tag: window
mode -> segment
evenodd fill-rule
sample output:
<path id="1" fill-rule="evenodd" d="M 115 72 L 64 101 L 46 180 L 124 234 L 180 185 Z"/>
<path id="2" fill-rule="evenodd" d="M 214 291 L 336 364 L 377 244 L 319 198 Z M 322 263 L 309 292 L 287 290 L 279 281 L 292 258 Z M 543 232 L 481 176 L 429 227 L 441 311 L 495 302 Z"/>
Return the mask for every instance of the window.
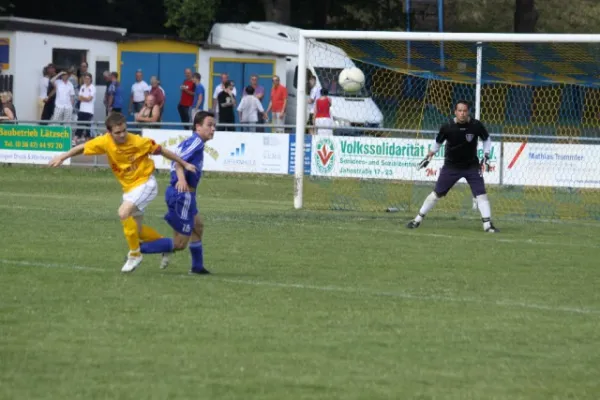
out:
<path id="1" fill-rule="evenodd" d="M 105 71 L 111 72 L 109 71 L 110 66 L 108 61 L 96 61 L 95 65 L 95 69 L 94 84 L 97 86 L 107 85 L 103 75 Z"/>
<path id="2" fill-rule="evenodd" d="M 309 79 L 313 76 L 313 73 L 307 67 L 306 74 L 307 89 L 308 93 L 310 91 L 309 82 L 308 83 Z M 297 89 L 298 75 L 298 66 L 295 67 L 293 82 L 293 87 Z"/>
<path id="3" fill-rule="evenodd" d="M 79 69 L 80 64 L 85 61 L 87 61 L 87 50 L 69 49 L 60 49 L 56 48 L 52 50 L 52 62 L 56 67 L 57 71 L 67 70 L 68 68 L 73 67 Z"/>

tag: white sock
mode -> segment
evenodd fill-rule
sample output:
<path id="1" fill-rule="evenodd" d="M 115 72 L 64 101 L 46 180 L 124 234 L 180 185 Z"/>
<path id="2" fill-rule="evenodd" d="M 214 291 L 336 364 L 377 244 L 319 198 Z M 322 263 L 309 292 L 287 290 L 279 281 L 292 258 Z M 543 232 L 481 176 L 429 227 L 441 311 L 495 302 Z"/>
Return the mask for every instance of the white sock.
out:
<path id="1" fill-rule="evenodd" d="M 481 215 L 484 226 L 484 229 L 488 229 L 491 224 L 491 209 L 487 194 L 483 194 L 476 197 L 478 205 Z"/>
<path id="2" fill-rule="evenodd" d="M 415 217 L 415 221 L 417 222 L 421 222 L 422 221 L 424 216 L 433 208 L 439 199 L 435 193 L 436 192 L 431 192 L 427 197 L 424 202 L 420 210 L 419 209 L 419 214 Z"/>

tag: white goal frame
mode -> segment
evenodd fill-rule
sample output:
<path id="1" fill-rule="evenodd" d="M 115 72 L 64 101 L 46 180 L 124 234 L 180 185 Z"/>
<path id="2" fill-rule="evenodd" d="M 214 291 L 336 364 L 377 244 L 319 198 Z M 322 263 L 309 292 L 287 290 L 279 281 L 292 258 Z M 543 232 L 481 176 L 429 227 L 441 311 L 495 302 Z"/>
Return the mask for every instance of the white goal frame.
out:
<path id="1" fill-rule="evenodd" d="M 307 76 L 306 72 L 307 64 L 308 40 L 331 39 L 375 40 L 417 41 L 450 42 L 474 42 L 478 44 L 477 53 L 475 117 L 480 118 L 481 90 L 481 72 L 483 56 L 482 51 L 482 43 L 498 42 L 515 43 L 596 43 L 600 44 L 600 34 L 544 34 L 486 33 L 456 33 L 422 32 L 374 31 L 354 31 L 300 30 L 299 35 L 297 96 L 296 125 L 295 175 L 294 184 L 294 209 L 303 209 L 304 156 L 307 99 L 306 86 Z"/>

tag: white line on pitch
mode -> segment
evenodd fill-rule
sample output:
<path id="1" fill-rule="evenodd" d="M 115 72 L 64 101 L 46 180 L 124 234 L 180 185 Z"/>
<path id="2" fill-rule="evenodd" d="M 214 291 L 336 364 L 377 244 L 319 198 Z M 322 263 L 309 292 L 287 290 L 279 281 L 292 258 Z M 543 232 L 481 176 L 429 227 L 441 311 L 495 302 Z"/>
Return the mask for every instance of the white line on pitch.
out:
<path id="1" fill-rule="evenodd" d="M 590 315 L 600 315 L 600 310 L 587 308 L 560 306 L 552 306 L 540 304 L 507 300 L 487 301 L 471 297 L 457 297 L 430 295 L 421 295 L 398 291 L 372 291 L 358 288 L 334 286 L 331 285 L 325 286 L 252 280 L 244 280 L 218 277 L 218 273 L 205 278 L 207 279 L 230 283 L 247 285 L 319 291 L 324 292 L 333 292 L 395 298 L 409 300 L 418 301 L 456 303 L 465 303 L 485 305 L 493 305 L 501 307 L 548 311 Z M 62 268 L 88 271 L 107 272 L 111 272 L 114 270 L 83 266 L 63 264 L 20 261 L 0 259 L 0 264 L 48 268 Z M 178 275 L 166 275 L 180 278 L 195 279 L 203 279 L 185 274 Z"/>
<path id="2" fill-rule="evenodd" d="M 0 259 L 0 264 L 13 265 L 23 266 L 30 267 L 55 268 L 65 268 L 78 270 L 101 271 L 107 271 L 104 269 L 85 266 L 73 265 L 63 264 L 49 263 L 35 262 L 15 260 Z"/>

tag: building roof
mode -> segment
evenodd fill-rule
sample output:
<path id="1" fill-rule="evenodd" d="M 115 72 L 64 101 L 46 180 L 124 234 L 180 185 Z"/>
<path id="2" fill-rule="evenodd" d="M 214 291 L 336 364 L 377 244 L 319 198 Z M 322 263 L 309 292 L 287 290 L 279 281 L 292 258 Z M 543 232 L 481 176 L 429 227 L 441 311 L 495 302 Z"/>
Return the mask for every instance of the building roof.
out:
<path id="1" fill-rule="evenodd" d="M 139 34 L 129 33 L 123 37 L 118 39 L 119 42 L 142 41 L 151 40 L 166 40 L 173 41 L 201 46 L 204 42 L 184 39 L 176 36 L 177 35 L 171 35 L 149 34 Z"/>
<path id="2" fill-rule="evenodd" d="M 225 47 L 219 45 L 206 42 L 201 43 L 201 48 L 205 50 L 213 50 L 211 49 L 220 50 L 234 52 L 240 54 L 250 54 L 262 56 L 266 56 L 287 57 L 280 53 L 264 51 L 244 49 L 240 48 L 240 49 Z"/>
<path id="3" fill-rule="evenodd" d="M 23 18 L 9 16 L 9 17 L 4 16 L 0 18 L 0 30 L 11 31 L 19 31 L 67 36 L 90 39 L 109 41 L 116 41 L 127 34 L 127 30 L 123 28 L 90 25 L 43 20 Z"/>

